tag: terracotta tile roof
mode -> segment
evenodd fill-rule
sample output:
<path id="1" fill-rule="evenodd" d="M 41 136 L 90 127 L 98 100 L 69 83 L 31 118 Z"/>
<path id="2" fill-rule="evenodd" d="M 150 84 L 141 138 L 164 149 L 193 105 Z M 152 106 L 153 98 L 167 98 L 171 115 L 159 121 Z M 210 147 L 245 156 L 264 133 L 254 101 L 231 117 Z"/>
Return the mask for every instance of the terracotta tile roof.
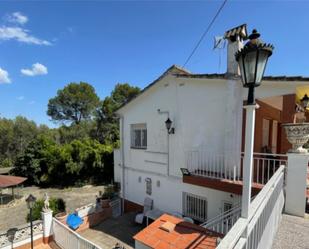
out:
<path id="1" fill-rule="evenodd" d="M 177 77 L 190 78 L 196 78 L 215 79 L 228 79 L 229 77 L 229 75 L 224 73 L 223 74 L 219 74 L 215 73 L 213 74 L 175 74 L 173 75 Z M 264 75 L 263 80 L 270 81 L 309 81 L 309 77 L 299 76 L 265 76 Z M 240 76 L 235 75 L 233 76 L 240 79 Z"/>
<path id="2" fill-rule="evenodd" d="M 236 36 L 234 35 L 238 35 L 242 38 L 246 39 L 247 37 L 247 26 L 246 24 L 242 24 L 242 25 L 235 27 L 225 32 L 224 37 L 225 38 L 230 38 Z"/>
<path id="3" fill-rule="evenodd" d="M 151 248 L 160 249 L 212 249 L 216 248 L 216 242 L 218 237 L 222 238 L 224 236 L 217 233 L 209 230 L 197 225 L 186 222 L 181 219 L 167 214 L 164 214 L 132 238 L 146 245 Z"/>
<path id="4" fill-rule="evenodd" d="M 14 176 L 2 175 L 0 175 L 0 188 L 4 188 L 18 185 L 27 180 L 27 178 Z"/>

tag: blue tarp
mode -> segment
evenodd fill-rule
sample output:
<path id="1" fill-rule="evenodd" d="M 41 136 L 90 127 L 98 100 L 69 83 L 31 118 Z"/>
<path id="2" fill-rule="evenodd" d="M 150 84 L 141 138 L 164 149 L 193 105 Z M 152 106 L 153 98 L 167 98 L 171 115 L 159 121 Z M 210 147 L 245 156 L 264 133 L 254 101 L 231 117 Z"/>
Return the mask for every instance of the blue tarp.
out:
<path id="1" fill-rule="evenodd" d="M 68 226 L 74 230 L 75 230 L 83 223 L 83 219 L 76 214 L 69 214 L 67 217 L 66 222 Z"/>

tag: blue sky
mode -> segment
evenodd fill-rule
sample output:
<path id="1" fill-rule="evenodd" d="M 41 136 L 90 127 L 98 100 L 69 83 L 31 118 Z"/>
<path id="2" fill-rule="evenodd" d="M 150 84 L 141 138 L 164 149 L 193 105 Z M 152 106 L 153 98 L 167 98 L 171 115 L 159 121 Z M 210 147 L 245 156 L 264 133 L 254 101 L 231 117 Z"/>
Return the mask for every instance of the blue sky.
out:
<path id="1" fill-rule="evenodd" d="M 94 86 L 98 95 L 103 98 L 110 93 L 116 83 L 126 82 L 143 88 L 158 76 L 172 64 L 182 65 L 223 1 L 43 1 L 0 1 L 0 82 L 0 116 L 10 118 L 22 115 L 37 122 L 54 126 L 46 114 L 48 99 L 56 95 L 56 91 L 70 82 L 86 81 Z M 260 32 L 263 40 L 274 44 L 275 50 L 267 69 L 266 75 L 298 75 L 309 76 L 309 52 L 308 47 L 309 1 L 235 1 L 229 0 L 217 20 L 186 68 L 195 73 L 212 73 L 225 72 L 226 51 L 212 51 L 214 36 L 221 35 L 228 29 L 247 22 L 249 30 L 256 27 Z M 220 52 L 222 62 L 219 68 Z"/>

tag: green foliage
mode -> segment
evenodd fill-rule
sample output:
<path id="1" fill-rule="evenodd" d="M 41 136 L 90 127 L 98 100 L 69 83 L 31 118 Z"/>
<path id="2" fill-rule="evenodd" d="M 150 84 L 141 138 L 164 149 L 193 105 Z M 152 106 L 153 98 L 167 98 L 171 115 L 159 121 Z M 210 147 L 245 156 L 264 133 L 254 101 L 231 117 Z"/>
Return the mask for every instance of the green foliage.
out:
<path id="1" fill-rule="evenodd" d="M 134 98 L 140 93 L 140 89 L 137 87 L 133 87 L 126 83 L 122 84 L 117 84 L 112 92 L 110 97 L 106 97 L 102 102 L 101 100 L 100 106 L 96 112 L 97 130 L 97 136 L 99 141 L 101 142 L 103 141 L 107 143 L 116 143 L 119 139 L 119 128 L 118 119 L 115 113 L 115 111 L 119 108 L 124 104 L 128 102 Z"/>
<path id="2" fill-rule="evenodd" d="M 53 212 L 53 216 L 55 216 L 57 214 L 65 211 L 65 203 L 63 199 L 61 198 L 50 198 L 49 203 L 50 206 L 49 207 Z M 32 209 L 32 221 L 38 220 L 41 219 L 41 212 L 44 206 L 44 200 L 42 199 L 38 199 L 40 200 L 36 200 Z M 26 221 L 29 222 L 30 222 L 30 214 L 28 213 L 26 217 Z"/>
<path id="3" fill-rule="evenodd" d="M 49 100 L 47 113 L 54 121 L 67 122 L 71 122 L 77 124 L 79 124 L 82 120 L 86 120 L 90 119 L 95 109 L 99 103 L 99 99 L 95 92 L 94 88 L 90 84 L 83 82 L 78 83 L 71 83 L 62 89 L 58 90 L 57 96 Z"/>
<path id="4" fill-rule="evenodd" d="M 52 129 L 45 125 L 37 125 L 32 121 L 20 116 L 13 120 L 0 118 L 0 163 L 1 167 L 13 166 L 12 173 L 19 176 L 24 176 L 28 178 L 27 183 L 43 186 L 80 186 L 84 184 L 109 182 L 113 175 L 113 148 L 119 147 L 119 135 L 118 118 L 115 113 L 118 108 L 135 97 L 141 90 L 136 87 L 132 87 L 128 84 L 117 84 L 111 94 L 98 104 L 99 100 L 93 87 L 86 83 L 71 83 L 64 88 L 58 91 L 58 95 L 50 100 L 48 106 L 48 113 L 55 121 L 70 122 L 68 126 L 63 125 Z M 90 119 L 94 115 L 95 119 Z"/>

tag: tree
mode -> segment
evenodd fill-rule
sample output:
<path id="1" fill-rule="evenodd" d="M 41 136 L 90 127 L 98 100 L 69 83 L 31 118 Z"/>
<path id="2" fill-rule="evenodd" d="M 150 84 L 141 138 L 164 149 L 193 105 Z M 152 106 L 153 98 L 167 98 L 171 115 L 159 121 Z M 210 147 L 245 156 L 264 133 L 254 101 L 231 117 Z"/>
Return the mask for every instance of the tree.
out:
<path id="1" fill-rule="evenodd" d="M 110 96 L 106 97 L 100 104 L 100 106 L 96 113 L 97 129 L 97 137 L 101 143 L 115 143 L 119 138 L 119 127 L 115 111 L 119 108 L 124 104 L 128 102 L 137 96 L 140 92 L 140 88 L 131 86 L 127 83 L 122 84 L 118 83 L 115 87 Z"/>
<path id="2" fill-rule="evenodd" d="M 78 83 L 71 83 L 62 89 L 57 91 L 57 96 L 49 100 L 47 113 L 54 121 L 59 122 L 72 122 L 78 124 L 83 120 L 87 120 L 91 118 L 94 111 L 99 103 L 99 98 L 95 92 L 94 88 L 90 84 L 83 82 Z"/>

